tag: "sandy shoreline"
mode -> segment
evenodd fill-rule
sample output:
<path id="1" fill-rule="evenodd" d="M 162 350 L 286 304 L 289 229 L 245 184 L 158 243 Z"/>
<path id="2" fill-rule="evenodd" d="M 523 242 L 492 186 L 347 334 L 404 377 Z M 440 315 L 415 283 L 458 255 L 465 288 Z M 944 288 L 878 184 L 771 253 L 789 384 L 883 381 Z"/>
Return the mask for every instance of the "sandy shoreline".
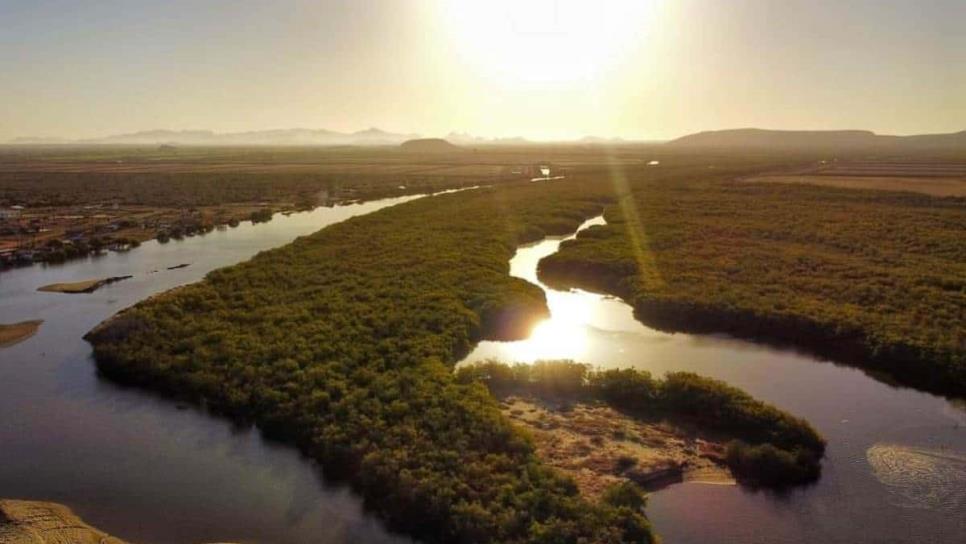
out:
<path id="1" fill-rule="evenodd" d="M 125 542 L 109 535 L 85 523 L 67 507 L 57 503 L 3 499 L 0 502 L 0 543 L 5 544 L 126 544 Z"/>
<path id="2" fill-rule="evenodd" d="M 50 502 L 7 499 L 0 499 L 0 544 L 128 544 L 128 542 L 110 535 L 86 523 L 80 518 L 66 505 Z M 227 541 L 220 544 L 233 544 Z"/>

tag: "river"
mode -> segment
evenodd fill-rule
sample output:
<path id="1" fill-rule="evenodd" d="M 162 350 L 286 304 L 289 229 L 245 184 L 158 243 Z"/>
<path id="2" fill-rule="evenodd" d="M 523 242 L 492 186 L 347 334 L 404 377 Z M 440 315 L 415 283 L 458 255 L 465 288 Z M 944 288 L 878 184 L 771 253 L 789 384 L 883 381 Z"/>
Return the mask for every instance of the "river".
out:
<path id="1" fill-rule="evenodd" d="M 360 500 L 348 489 L 324 482 L 316 468 L 293 449 L 264 440 L 259 433 L 137 389 L 127 389 L 97 377 L 89 346 L 81 337 L 100 321 L 150 295 L 199 280 L 212 269 L 230 265 L 331 224 L 417 197 L 404 197 L 281 216 L 266 224 L 242 226 L 166 244 L 147 242 L 136 250 L 46 267 L 37 265 L 0 274 L 0 323 L 44 319 L 37 335 L 0 353 L 0 497 L 57 501 L 71 506 L 84 520 L 121 538 L 153 544 L 221 541 L 291 543 L 404 542 L 363 511 Z M 830 442 L 819 483 L 781 495 L 730 486 L 680 484 L 651 495 L 647 512 L 667 543 L 960 542 L 966 526 L 966 411 L 941 398 L 907 389 L 892 388 L 853 368 L 816 361 L 811 357 L 722 337 L 667 334 L 648 329 L 634 319 L 630 307 L 616 299 L 579 291 L 546 291 L 552 315 L 525 342 L 482 342 L 467 360 L 491 357 L 522 361 L 566 357 L 602 366 L 636 366 L 659 374 L 669 370 L 689 370 L 725 380 L 814 423 Z M 512 274 L 537 284 L 536 262 L 559 249 L 561 237 L 521 247 L 510 263 Z M 133 278 L 81 295 L 35 292 L 40 285 L 131 274 Z M 604 222 L 596 217 L 581 228 Z M 184 262 L 190 267 L 167 270 Z"/>
<path id="2" fill-rule="evenodd" d="M 536 326 L 529 339 L 515 342 L 481 342 L 463 363 L 491 358 L 527 362 L 541 359 L 568 358 L 601 367 L 636 367 L 660 375 L 668 371 L 690 371 L 723 380 L 811 422 L 829 441 L 822 476 L 816 484 L 779 494 L 740 487 L 689 483 L 675 485 L 650 495 L 647 511 L 656 529 L 668 544 L 748 543 L 961 543 L 966 535 L 966 407 L 929 394 L 885 384 L 855 368 L 828 363 L 793 351 L 770 348 L 722 336 L 670 334 L 650 329 L 634 319 L 631 307 L 618 299 L 579 290 L 566 292 L 550 289 L 537 279 L 537 262 L 554 252 L 567 237 L 549 239 L 520 247 L 510 262 L 510 273 L 544 288 L 552 316 Z M 606 223 L 602 216 L 583 223 L 581 230 Z"/>
<path id="3" fill-rule="evenodd" d="M 327 485 L 316 468 L 293 448 L 265 441 L 255 429 L 234 427 L 227 421 L 139 390 L 128 389 L 97 377 L 91 349 L 81 337 L 102 320 L 150 295 L 202 279 L 209 271 L 246 260 L 260 251 L 277 247 L 332 224 L 418 197 L 407 196 L 287 215 L 276 214 L 271 222 L 255 225 L 246 222 L 235 228 L 160 244 L 151 240 L 135 250 L 46 266 L 38 265 L 0 273 L 0 324 L 39 318 L 45 320 L 35 337 L 0 351 L 0 497 L 64 502 L 90 524 L 126 540 L 154 544 L 204 542 L 340 543 L 409 541 L 388 533 L 377 520 L 364 512 L 359 498 L 347 488 Z M 86 295 L 36 292 L 41 285 L 125 275 L 134 276 Z M 188 262 L 188 268 L 167 269 Z"/>

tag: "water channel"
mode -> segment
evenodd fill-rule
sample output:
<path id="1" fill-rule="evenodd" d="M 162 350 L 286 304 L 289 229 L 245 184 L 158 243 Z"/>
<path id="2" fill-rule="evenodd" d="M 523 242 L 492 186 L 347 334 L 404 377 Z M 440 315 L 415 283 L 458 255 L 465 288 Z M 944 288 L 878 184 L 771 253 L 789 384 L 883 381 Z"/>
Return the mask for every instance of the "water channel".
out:
<path id="1" fill-rule="evenodd" d="M 822 477 L 816 484 L 780 494 L 730 486 L 689 483 L 676 485 L 650 495 L 647 511 L 657 531 L 668 544 L 746 543 L 856 543 L 860 542 L 947 543 L 962 542 L 966 533 L 966 407 L 936 396 L 883 383 L 854 368 L 837 365 L 788 350 L 774 349 L 722 336 L 670 334 L 650 329 L 634 319 L 632 308 L 618 299 L 580 290 L 560 291 L 548 288 L 537 279 L 537 263 L 555 251 L 570 236 L 550 239 L 520 247 L 510 262 L 510 273 L 544 288 L 552 316 L 536 326 L 529 339 L 515 342 L 482 342 L 463 362 L 491 359 L 528 362 L 543 359 L 571 359 L 602 367 L 635 367 L 659 375 L 669 371 L 689 371 L 721 379 L 811 422 L 829 441 Z M 580 229 L 606 224 L 602 216 L 586 221 Z"/>
<path id="2" fill-rule="evenodd" d="M 125 388 L 97 377 L 90 347 L 81 337 L 102 320 L 150 295 L 202 279 L 209 271 L 246 260 L 260 251 L 274 248 L 338 222 L 416 198 L 407 196 L 287 215 L 276 214 L 271 222 L 255 225 L 246 222 L 235 228 L 161 244 L 151 241 L 130 252 L 108 254 L 54 266 L 37 265 L 0 273 L 0 323 L 39 319 L 45 320 L 37 334 L 24 342 L 0 350 L 0 497 L 61 502 L 73 508 L 87 522 L 125 540 L 153 544 L 208 542 L 310 543 L 408 542 L 387 532 L 377 520 L 364 512 L 358 497 L 347 488 L 324 483 L 317 468 L 291 447 L 265 441 L 257 430 L 235 428 L 227 421 L 139 390 Z M 125 275 L 134 276 L 86 295 L 36 292 L 41 285 Z"/>

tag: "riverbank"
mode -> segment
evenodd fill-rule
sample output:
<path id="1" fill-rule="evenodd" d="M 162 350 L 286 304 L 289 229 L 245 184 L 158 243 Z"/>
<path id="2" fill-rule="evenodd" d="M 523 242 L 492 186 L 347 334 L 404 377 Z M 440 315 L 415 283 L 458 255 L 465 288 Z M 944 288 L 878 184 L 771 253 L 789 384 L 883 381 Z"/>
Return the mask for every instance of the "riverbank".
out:
<path id="1" fill-rule="evenodd" d="M 865 331 L 835 323 L 822 322 L 799 315 L 765 313 L 727 305 L 703 304 L 691 301 L 642 295 L 633 289 L 634 282 L 621 275 L 627 266 L 598 263 L 576 263 L 564 257 L 551 256 L 541 262 L 538 269 L 539 280 L 556 289 L 576 288 L 616 297 L 632 306 L 635 318 L 648 327 L 664 332 L 698 334 L 722 334 L 774 347 L 796 349 L 821 358 L 862 368 L 875 378 L 891 384 L 903 385 L 953 398 L 963 398 L 966 394 L 966 374 L 961 371 L 957 362 L 962 356 L 951 350 L 926 348 L 899 341 L 883 342 Z"/>
<path id="2" fill-rule="evenodd" d="M 18 323 L 8 324 L 0 324 L 0 348 L 11 346 L 28 339 L 36 333 L 44 320 L 32 320 Z"/>
<path id="3" fill-rule="evenodd" d="M 0 499 L 0 544 L 128 544 L 128 542 L 115 537 L 88 524 L 68 507 L 62 504 L 52 502 Z"/>
<path id="4" fill-rule="evenodd" d="M 0 543 L 5 544 L 128 544 L 87 524 L 66 506 L 57 503 L 6 499 L 0 499 Z"/>

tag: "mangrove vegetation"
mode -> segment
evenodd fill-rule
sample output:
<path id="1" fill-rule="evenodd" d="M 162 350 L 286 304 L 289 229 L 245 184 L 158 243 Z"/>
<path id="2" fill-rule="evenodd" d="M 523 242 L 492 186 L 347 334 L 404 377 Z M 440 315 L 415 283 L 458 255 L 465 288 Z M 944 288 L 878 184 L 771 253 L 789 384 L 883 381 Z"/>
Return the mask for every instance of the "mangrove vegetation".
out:
<path id="1" fill-rule="evenodd" d="M 804 185 L 734 182 L 734 174 L 714 175 L 683 172 L 667 176 L 631 177 L 618 191 L 619 204 L 605 211 L 607 225 L 588 229 L 538 265 L 541 281 L 559 288 L 575 286 L 619 296 L 634 307 L 636 316 L 649 326 L 672 331 L 722 333 L 801 348 L 836 361 L 864 367 L 883 379 L 953 396 L 966 395 L 966 200 L 907 193 L 842 189 Z"/>
<path id="2" fill-rule="evenodd" d="M 597 504 L 582 499 L 572 481 L 541 463 L 527 437 L 500 414 L 497 403 L 483 385 L 458 383 L 451 366 L 482 338 L 520 338 L 547 310 L 541 289 L 508 275 L 508 260 L 519 243 L 574 230 L 583 219 L 599 213 L 607 201 L 572 184 L 550 191 L 530 184 L 426 198 L 340 223 L 284 247 L 259 254 L 249 262 L 212 272 L 205 280 L 138 304 L 89 334 L 100 372 L 117 380 L 153 388 L 253 422 L 270 435 L 293 441 L 321 464 L 330 477 L 350 480 L 374 510 L 395 528 L 430 542 L 650 542 L 652 532 L 636 498 L 616 492 Z"/>

